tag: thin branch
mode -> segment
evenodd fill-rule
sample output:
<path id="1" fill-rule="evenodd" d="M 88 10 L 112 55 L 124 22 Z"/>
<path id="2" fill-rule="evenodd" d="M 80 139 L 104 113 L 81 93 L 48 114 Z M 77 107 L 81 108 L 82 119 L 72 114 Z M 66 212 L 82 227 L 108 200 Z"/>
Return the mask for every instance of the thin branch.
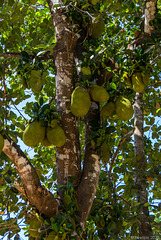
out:
<path id="1" fill-rule="evenodd" d="M 5 72 L 6 58 L 4 58 L 3 71 L 3 81 L 4 95 L 4 99 L 6 100 L 5 103 L 5 124 L 7 128 L 7 94 L 5 80 Z"/>
<path id="2" fill-rule="evenodd" d="M 134 130 L 133 130 L 131 131 L 122 137 L 122 138 L 119 143 L 116 151 L 111 161 L 109 172 L 108 179 L 110 180 L 111 173 L 115 159 L 116 159 L 117 155 L 121 148 L 125 140 L 131 136 L 132 134 L 133 136 Z"/>
<path id="3" fill-rule="evenodd" d="M 8 53 L 0 53 L 0 57 L 4 57 L 5 59 L 8 58 L 20 58 L 21 57 L 21 53 L 12 52 L 14 53 L 10 52 L 6 52 Z"/>

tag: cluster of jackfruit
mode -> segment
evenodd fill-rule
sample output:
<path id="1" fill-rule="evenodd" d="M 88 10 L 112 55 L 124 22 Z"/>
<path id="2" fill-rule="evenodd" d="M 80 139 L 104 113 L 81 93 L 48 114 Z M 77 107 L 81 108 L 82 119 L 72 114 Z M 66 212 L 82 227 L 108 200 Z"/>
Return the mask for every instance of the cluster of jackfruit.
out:
<path id="1" fill-rule="evenodd" d="M 0 135 L 0 155 L 2 151 L 2 150 L 4 146 L 4 140 L 1 134 Z"/>
<path id="2" fill-rule="evenodd" d="M 109 95 L 105 88 L 102 87 L 97 85 L 93 85 L 90 89 L 89 93 L 85 88 L 81 87 L 80 86 L 76 87 L 71 96 L 71 111 L 74 115 L 78 117 L 82 117 L 86 115 L 88 112 L 90 108 L 91 104 L 91 99 L 94 101 L 102 103 L 108 101 L 109 97 Z"/>
<path id="3" fill-rule="evenodd" d="M 91 103 L 90 96 L 92 100 L 97 102 L 102 103 L 107 102 L 101 109 L 100 115 L 105 119 L 116 114 L 122 120 L 126 120 L 124 121 L 131 119 L 134 113 L 132 105 L 130 101 L 126 98 L 122 96 L 121 96 L 117 99 L 115 103 L 113 102 L 108 102 L 107 101 L 109 100 L 109 95 L 105 88 L 101 86 L 95 85 L 93 85 L 90 89 L 89 94 L 88 92 L 85 88 L 81 87 L 76 87 L 72 94 L 71 99 L 71 111 L 74 115 L 78 117 L 82 117 L 86 115 L 90 109 Z"/>
<path id="4" fill-rule="evenodd" d="M 115 114 L 122 120 L 126 121 L 131 119 L 134 113 L 134 111 L 131 103 L 130 100 L 123 96 L 119 96 L 119 97 L 114 104 L 114 102 L 109 102 L 104 105 L 101 110 L 100 115 L 104 118 L 106 119 L 107 118 L 114 115 Z"/>
<path id="5" fill-rule="evenodd" d="M 150 80 L 150 75 L 148 73 L 138 72 L 134 72 L 131 77 L 129 76 L 127 72 L 123 74 L 124 83 L 125 81 L 128 85 L 132 85 L 133 88 L 135 92 L 141 93 L 142 92 L 145 90 L 146 84 L 147 86 Z"/>
<path id="6" fill-rule="evenodd" d="M 56 147 L 60 147 L 64 145 L 66 140 L 66 137 L 63 129 L 58 125 L 57 120 L 58 119 L 53 119 L 51 122 L 51 127 L 47 126 L 47 127 L 44 126 L 44 122 L 40 121 L 34 121 L 28 125 L 23 134 L 23 142 L 28 146 L 33 147 L 39 143 L 43 143 L 41 144 L 46 147 L 46 146 L 55 145 Z"/>
<path id="7" fill-rule="evenodd" d="M 22 84 L 25 90 L 26 88 L 30 89 L 31 88 L 34 93 L 40 93 L 42 89 L 44 84 L 45 84 L 45 80 L 47 73 L 48 72 L 43 72 L 42 75 L 40 71 L 33 70 L 32 69 L 31 74 L 29 79 L 23 78 L 22 80 Z"/>

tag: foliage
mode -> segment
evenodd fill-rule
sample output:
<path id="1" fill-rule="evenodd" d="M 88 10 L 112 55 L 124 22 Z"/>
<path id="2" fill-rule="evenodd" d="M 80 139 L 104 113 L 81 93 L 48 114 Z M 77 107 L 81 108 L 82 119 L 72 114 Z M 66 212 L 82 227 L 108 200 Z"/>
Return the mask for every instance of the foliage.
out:
<path id="1" fill-rule="evenodd" d="M 65 194 L 70 197 L 69 204 L 61 203 L 61 210 L 58 215 L 49 220 L 44 218 L 40 228 L 40 238 L 53 239 L 78 239 L 82 233 L 78 226 L 77 211 L 77 201 L 72 183 L 67 186 L 56 186 L 56 169 L 55 146 L 44 147 L 39 143 L 33 151 L 22 144 L 22 134 L 28 122 L 37 119 L 45 121 L 47 126 L 51 126 L 53 118 L 60 121 L 61 117 L 56 111 L 55 104 L 55 66 L 51 56 L 55 43 L 54 28 L 47 3 L 43 0 L 0 0 L 0 54 L 0 81 L 0 130 L 5 130 L 12 139 L 21 146 L 35 168 L 40 180 L 43 185 L 56 195 L 58 188 L 65 188 Z M 160 144 L 161 127 L 159 119 L 161 114 L 160 95 L 160 72 L 161 60 L 155 57 L 160 54 L 160 20 L 161 12 L 160 8 L 154 22 L 156 29 L 143 48 L 137 47 L 134 51 L 128 50 L 128 46 L 135 38 L 134 34 L 136 30 L 142 31 L 143 13 L 144 5 L 143 1 L 128 0 L 124 2 L 113 0 L 79 0 L 75 1 L 64 0 L 62 4 L 66 6 L 66 13 L 73 27 L 73 31 L 79 35 L 84 48 L 81 66 L 81 78 L 75 76 L 75 85 L 89 88 L 93 83 L 94 79 L 102 80 L 110 97 L 108 102 L 116 102 L 119 96 L 123 95 L 133 102 L 135 95 L 135 91 L 129 83 L 124 80 L 123 76 L 124 72 L 131 76 L 136 71 L 150 74 L 150 81 L 145 89 L 143 106 L 144 114 L 144 134 L 145 152 L 147 160 L 146 173 L 147 187 L 149 194 L 149 207 L 152 226 L 155 236 L 161 236 L 159 228 L 161 208 L 157 204 L 161 196 L 161 155 Z M 101 172 L 96 194 L 82 239 L 119 239 L 123 237 L 138 236 L 138 230 L 139 223 L 137 213 L 141 205 L 135 201 L 138 187 L 135 182 L 135 172 L 137 168 L 134 153 L 133 138 L 125 141 L 114 162 L 111 176 L 107 176 L 110 163 L 101 160 Z M 25 229 L 27 237 L 30 229 L 29 219 L 38 215 L 35 209 L 27 205 L 26 200 L 23 195 L 18 192 L 14 186 L 15 178 L 20 183 L 20 179 L 8 157 L 2 152 L 0 159 L 0 235 L 17 239 L 23 227 L 21 223 L 26 219 Z M 98 147 L 105 142 L 110 148 L 110 160 L 114 155 L 121 138 L 133 129 L 134 117 L 127 121 L 122 121 L 115 114 L 107 119 L 101 119 L 101 128 L 97 127 L 97 122 L 90 122 L 95 132 L 91 137 L 91 144 Z M 97 39 L 92 37 L 91 30 L 92 15 L 101 15 L 105 23 L 104 33 Z M 43 80 L 43 87 L 40 93 L 33 92 L 28 83 L 33 71 L 37 71 Z M 79 125 L 82 161 L 83 162 L 85 140 L 84 133 L 84 123 L 80 118 Z M 20 53 L 19 58 L 1 57 L 5 53 Z M 112 58 L 115 63 L 115 68 L 110 67 L 109 63 Z M 101 102 L 100 107 L 106 105 Z M 160 0 L 157 6 L 161 7 Z"/>

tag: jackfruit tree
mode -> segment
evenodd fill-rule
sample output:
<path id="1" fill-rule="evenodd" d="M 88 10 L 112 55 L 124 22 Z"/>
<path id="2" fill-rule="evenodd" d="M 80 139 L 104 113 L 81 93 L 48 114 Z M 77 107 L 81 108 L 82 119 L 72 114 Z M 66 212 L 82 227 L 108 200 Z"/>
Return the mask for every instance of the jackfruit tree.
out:
<path id="1" fill-rule="evenodd" d="M 161 111 L 161 77 L 160 73 L 161 61 L 161 0 L 151 0 L 142 1 L 136 0 L 75 0 L 0 0 L 0 7 L 0 234 L 1 238 L 16 239 L 59 239 L 63 240 L 82 239 L 161 239 L 160 220 L 161 206 L 159 202 L 161 195 L 161 123 L 160 119 Z"/>

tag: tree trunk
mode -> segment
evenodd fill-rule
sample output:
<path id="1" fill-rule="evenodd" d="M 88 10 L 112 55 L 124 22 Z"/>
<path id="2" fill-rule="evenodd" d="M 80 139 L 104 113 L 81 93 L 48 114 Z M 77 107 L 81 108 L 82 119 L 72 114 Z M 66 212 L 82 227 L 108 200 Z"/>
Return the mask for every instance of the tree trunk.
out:
<path id="1" fill-rule="evenodd" d="M 135 127 L 134 136 L 135 155 L 136 157 L 136 184 L 139 188 L 137 194 L 137 200 L 140 204 L 140 208 L 138 213 L 140 222 L 139 233 L 139 237 L 149 237 L 153 236 L 149 215 L 149 210 L 147 206 L 145 205 L 148 201 L 147 189 L 146 172 L 146 168 L 147 162 L 144 150 L 143 129 L 143 124 L 144 120 L 143 113 L 143 93 L 136 93 L 134 108 L 135 116 L 134 129 Z M 157 12 L 157 0 L 147 0 L 145 4 L 145 14 L 144 31 L 147 35 L 151 35 L 151 31 L 154 30 L 154 26 L 150 24 L 150 21 L 154 19 Z"/>
<path id="2" fill-rule="evenodd" d="M 139 219 L 140 223 L 139 232 L 139 237 L 149 237 L 153 235 L 152 232 L 149 216 L 149 211 L 147 206 L 143 205 L 148 202 L 147 190 L 146 189 L 147 185 L 146 176 L 146 167 L 147 163 L 144 150 L 143 129 L 143 110 L 142 106 L 143 98 L 143 93 L 136 93 L 134 108 L 135 116 L 134 129 L 135 127 L 134 136 L 135 155 L 136 157 L 136 175 L 135 173 L 136 179 L 136 186 L 139 188 L 137 194 L 137 202 L 140 203 L 140 208 L 138 212 Z"/>
<path id="3" fill-rule="evenodd" d="M 52 1 L 48 0 L 47 1 L 49 5 L 52 16 L 56 39 L 56 46 L 54 50 L 54 55 L 56 71 L 56 104 L 57 112 L 61 113 L 61 123 L 66 135 L 66 141 L 65 145 L 61 147 L 56 149 L 57 175 L 57 181 L 58 185 L 65 185 L 74 180 L 74 185 L 77 185 L 80 175 L 81 166 L 80 151 L 79 138 L 77 122 L 77 118 L 71 113 L 70 109 L 70 105 L 71 95 L 74 88 L 74 82 L 73 78 L 74 68 L 74 55 L 77 38 L 75 34 L 70 30 L 70 26 L 65 12 L 66 10 L 62 8 L 53 9 L 53 5 Z M 58 195 L 61 195 L 61 199 L 63 196 L 63 191 Z"/>

